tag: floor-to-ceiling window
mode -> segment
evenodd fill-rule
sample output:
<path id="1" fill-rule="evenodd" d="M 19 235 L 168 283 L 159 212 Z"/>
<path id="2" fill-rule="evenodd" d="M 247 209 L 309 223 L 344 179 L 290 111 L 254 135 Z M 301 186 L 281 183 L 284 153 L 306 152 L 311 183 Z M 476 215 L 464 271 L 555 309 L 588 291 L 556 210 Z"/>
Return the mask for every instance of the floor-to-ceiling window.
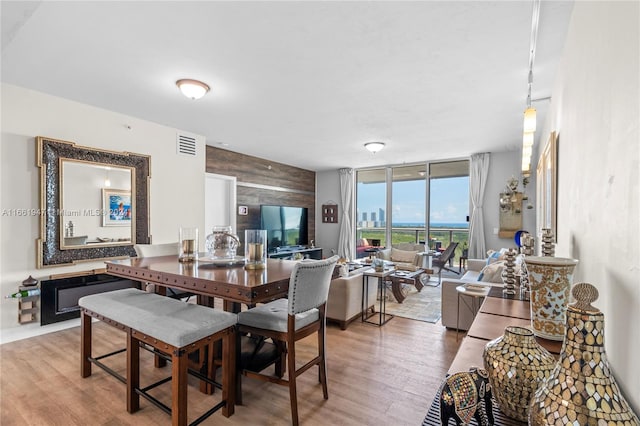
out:
<path id="1" fill-rule="evenodd" d="M 456 252 L 456 259 L 458 259 L 468 244 L 469 189 L 469 160 L 429 163 L 429 247 L 436 249 L 443 249 L 453 242 L 458 242 L 458 248 Z"/>
<path id="2" fill-rule="evenodd" d="M 356 171 L 356 226 L 357 258 L 369 255 L 373 246 L 389 247 L 394 244 L 405 242 L 427 244 L 431 249 L 444 248 L 452 241 L 458 242 L 460 247 L 455 254 L 459 257 L 468 240 L 469 191 L 468 187 L 469 165 L 467 160 L 392 166 L 360 170 Z"/>
<path id="3" fill-rule="evenodd" d="M 390 217 L 391 223 L 390 231 L 392 244 L 396 244 L 404 242 L 413 243 L 424 242 L 426 233 L 425 220 L 427 208 L 426 203 L 426 164 L 417 164 L 419 165 L 401 166 L 391 168 L 392 177 L 391 190 L 392 197 Z"/>
<path id="4" fill-rule="evenodd" d="M 356 180 L 356 252 L 356 257 L 360 258 L 368 256 L 375 247 L 386 247 L 386 227 L 387 219 L 386 215 L 387 203 L 386 168 L 379 168 L 377 169 L 363 170 L 357 171 Z"/>

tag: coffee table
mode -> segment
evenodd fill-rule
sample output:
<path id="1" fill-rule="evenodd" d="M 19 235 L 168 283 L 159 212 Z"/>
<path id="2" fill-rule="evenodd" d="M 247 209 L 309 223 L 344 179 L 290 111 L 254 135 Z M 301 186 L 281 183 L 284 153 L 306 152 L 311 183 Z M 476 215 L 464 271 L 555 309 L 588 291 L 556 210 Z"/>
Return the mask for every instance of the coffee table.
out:
<path id="1" fill-rule="evenodd" d="M 409 271 L 397 270 L 389 276 L 392 292 L 398 303 L 402 303 L 406 297 L 407 293 L 403 289 L 403 284 L 407 284 L 414 285 L 417 290 L 421 291 L 424 286 L 419 279 L 420 275 L 426 271 L 422 269 L 418 269 L 415 271 Z"/>

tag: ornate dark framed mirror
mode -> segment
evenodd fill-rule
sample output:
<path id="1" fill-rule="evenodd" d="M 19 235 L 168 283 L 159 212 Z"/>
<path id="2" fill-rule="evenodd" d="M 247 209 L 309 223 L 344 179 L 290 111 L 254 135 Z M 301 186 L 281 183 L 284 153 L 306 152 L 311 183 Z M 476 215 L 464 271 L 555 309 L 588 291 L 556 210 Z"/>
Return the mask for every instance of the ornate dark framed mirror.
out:
<path id="1" fill-rule="evenodd" d="M 40 170 L 40 236 L 37 242 L 37 267 L 60 266 L 79 262 L 131 256 L 135 254 L 133 245 L 137 243 L 146 244 L 150 242 L 149 221 L 149 199 L 150 157 L 136 153 L 110 151 L 77 145 L 72 142 L 37 136 L 37 165 Z"/>

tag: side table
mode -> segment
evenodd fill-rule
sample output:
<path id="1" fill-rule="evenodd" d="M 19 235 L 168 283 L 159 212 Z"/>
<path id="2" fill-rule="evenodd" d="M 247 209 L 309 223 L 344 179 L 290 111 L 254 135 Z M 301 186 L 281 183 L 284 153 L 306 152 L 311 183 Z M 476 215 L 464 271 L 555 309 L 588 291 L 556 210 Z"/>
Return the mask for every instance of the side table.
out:
<path id="1" fill-rule="evenodd" d="M 466 268 L 468 257 L 464 255 L 459 258 L 459 272 L 462 272 L 463 266 L 466 270 Z"/>
<path id="2" fill-rule="evenodd" d="M 362 305 L 362 311 L 361 315 L 362 321 L 379 326 L 383 325 L 395 316 L 386 313 L 385 281 L 385 279 L 396 271 L 393 269 L 389 269 L 381 272 L 377 272 L 373 269 L 370 269 L 363 272 Z M 369 284 L 369 278 L 377 278 L 376 283 L 378 284 L 379 294 L 379 300 L 380 300 L 378 313 L 367 314 L 366 301 L 368 300 Z M 374 316 L 379 316 L 378 322 L 368 320 Z"/>
<path id="3" fill-rule="evenodd" d="M 460 309 L 461 301 L 471 312 L 474 319 L 481 305 L 483 299 L 488 296 L 490 288 L 489 286 L 470 284 L 456 286 L 457 296 L 457 309 L 456 332 L 456 341 L 458 341 L 459 329 Z"/>

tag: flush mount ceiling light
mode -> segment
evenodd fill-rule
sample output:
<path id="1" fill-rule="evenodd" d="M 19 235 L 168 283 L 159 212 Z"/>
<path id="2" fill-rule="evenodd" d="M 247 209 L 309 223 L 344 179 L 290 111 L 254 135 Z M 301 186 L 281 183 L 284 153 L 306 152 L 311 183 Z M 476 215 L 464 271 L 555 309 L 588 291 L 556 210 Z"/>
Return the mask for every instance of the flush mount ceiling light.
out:
<path id="1" fill-rule="evenodd" d="M 181 79 L 175 82 L 177 86 L 185 96 L 191 99 L 198 99 L 204 96 L 210 89 L 208 85 L 200 81 L 191 79 Z"/>
<path id="2" fill-rule="evenodd" d="M 385 143 L 381 142 L 369 142 L 364 144 L 365 148 L 369 151 L 375 154 L 381 150 L 385 147 Z"/>

